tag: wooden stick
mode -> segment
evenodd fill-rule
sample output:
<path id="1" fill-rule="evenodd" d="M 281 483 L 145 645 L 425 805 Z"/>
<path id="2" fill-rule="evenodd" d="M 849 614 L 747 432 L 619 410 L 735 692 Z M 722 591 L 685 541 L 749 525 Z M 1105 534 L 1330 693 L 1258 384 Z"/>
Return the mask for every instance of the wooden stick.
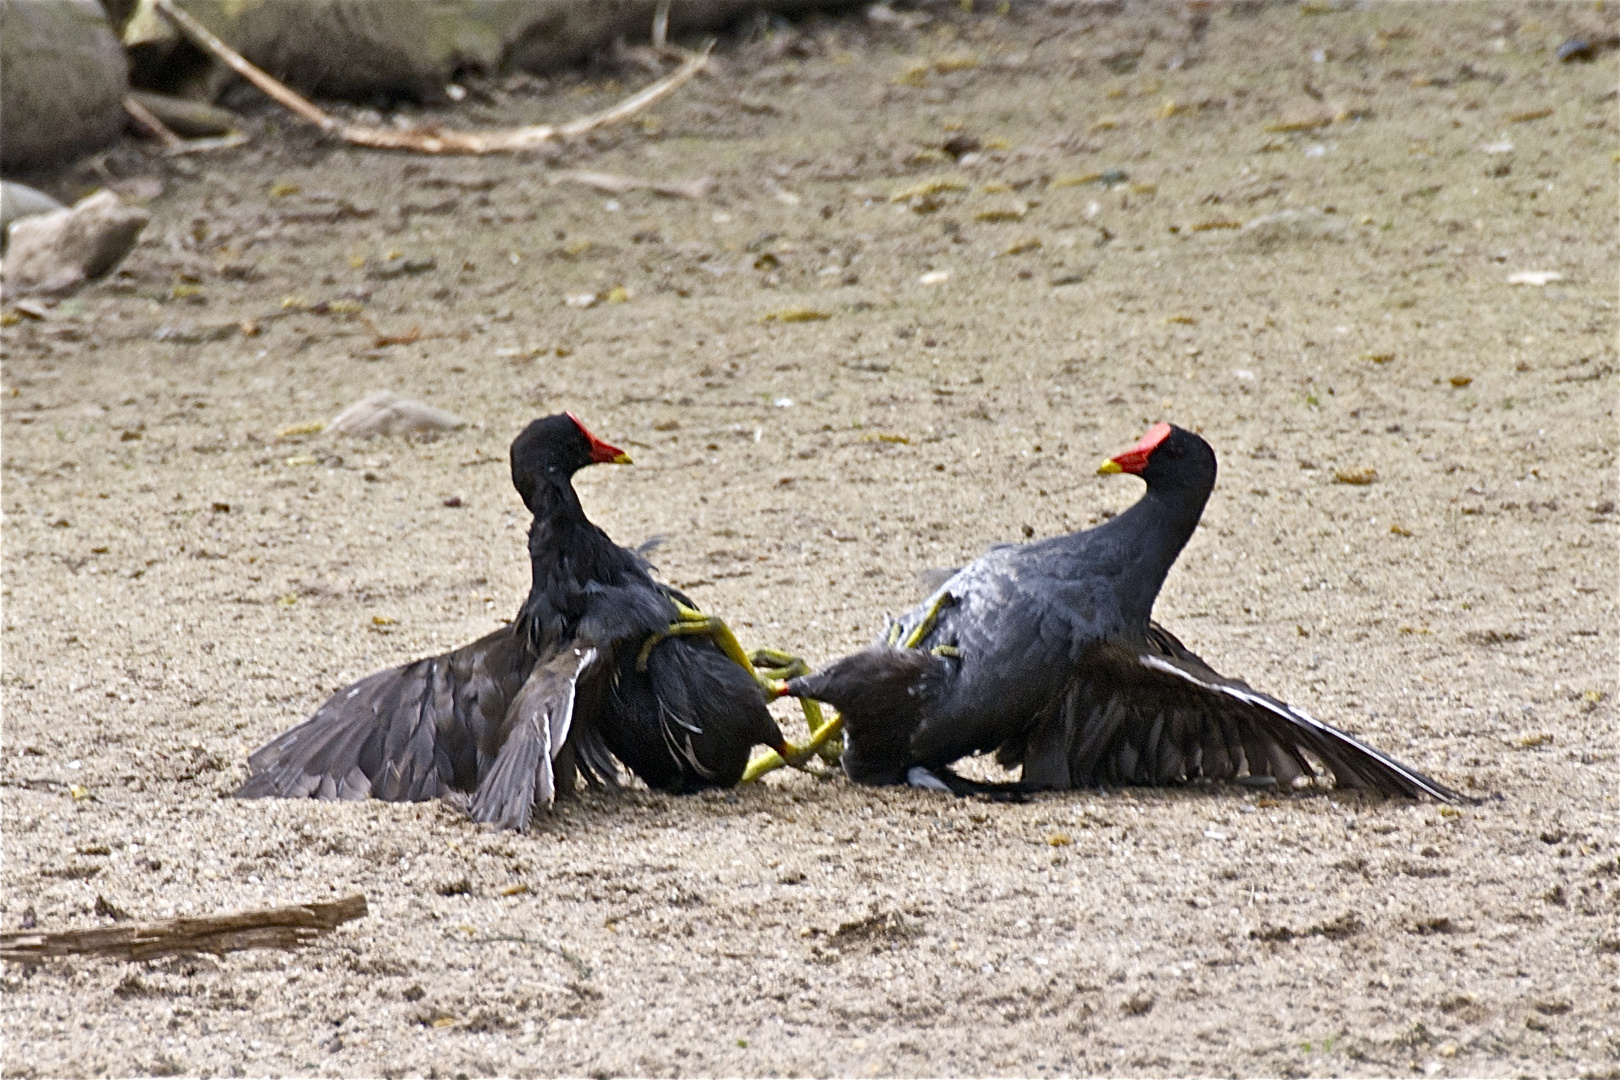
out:
<path id="1" fill-rule="evenodd" d="M 365 916 L 368 904 L 361 893 L 334 901 L 248 911 L 219 916 L 185 917 L 135 925 L 55 932 L 25 931 L 0 933 L 0 960 L 29 961 L 61 956 L 80 955 L 139 960 L 177 953 L 216 953 L 255 948 L 292 948 L 302 946 L 344 922 Z"/>
<path id="2" fill-rule="evenodd" d="M 352 144 L 377 149 L 394 149 L 431 154 L 482 154 L 533 149 L 550 142 L 580 136 L 594 129 L 618 123 L 670 94 L 694 77 L 706 64 L 713 43 L 688 56 L 679 69 L 612 108 L 559 125 L 536 125 L 478 133 L 442 128 L 388 129 L 349 124 L 334 118 L 245 59 L 170 0 L 153 0 L 155 7 L 173 20 L 201 47 L 222 59 L 227 65 L 280 104 L 312 124 Z"/>
<path id="3" fill-rule="evenodd" d="M 170 152 L 184 147 L 185 141 L 142 104 L 131 96 L 125 96 L 123 102 L 125 110 L 140 128 L 161 141 Z"/>
<path id="4" fill-rule="evenodd" d="M 131 95 L 124 98 L 124 106 L 126 111 L 138 126 L 164 143 L 166 155 L 175 156 L 240 146 L 247 141 L 247 135 L 236 130 L 223 136 L 189 139 L 181 137 L 170 128 L 154 113 Z"/>
<path id="5" fill-rule="evenodd" d="M 154 6 L 171 19 L 201 47 L 217 56 L 240 75 L 286 108 L 325 131 L 336 132 L 341 125 L 333 118 L 258 68 L 232 49 L 194 18 L 179 8 L 170 0 L 154 0 Z"/>

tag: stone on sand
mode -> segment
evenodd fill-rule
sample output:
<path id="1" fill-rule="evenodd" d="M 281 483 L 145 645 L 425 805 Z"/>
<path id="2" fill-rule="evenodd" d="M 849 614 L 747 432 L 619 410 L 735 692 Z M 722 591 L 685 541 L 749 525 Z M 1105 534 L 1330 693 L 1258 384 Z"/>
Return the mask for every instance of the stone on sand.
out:
<path id="1" fill-rule="evenodd" d="M 421 435 L 442 432 L 465 426 L 466 421 L 452 413 L 387 391 L 373 391 L 337 415 L 326 428 L 327 433 L 356 437 L 383 435 Z"/>

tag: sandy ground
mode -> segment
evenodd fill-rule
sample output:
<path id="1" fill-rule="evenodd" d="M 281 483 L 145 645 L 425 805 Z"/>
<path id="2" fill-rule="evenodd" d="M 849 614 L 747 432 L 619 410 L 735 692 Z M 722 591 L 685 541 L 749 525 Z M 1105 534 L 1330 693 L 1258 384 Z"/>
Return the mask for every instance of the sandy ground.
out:
<path id="1" fill-rule="evenodd" d="M 969 1074 L 1620 1075 L 1620 834 L 1616 824 L 1615 55 L 1560 65 L 1552 52 L 1572 32 L 1615 32 L 1615 15 L 1586 5 L 1213 8 L 1017 8 L 1006 18 L 947 5 L 915 29 L 832 19 L 723 45 L 714 72 L 627 129 L 543 160 L 426 160 L 337 149 L 265 109 L 245 149 L 171 165 L 128 145 L 104 166 L 155 220 L 119 276 L 4 332 L 4 926 L 83 927 L 364 892 L 372 913 L 306 950 L 134 963 L 78 960 L 5 968 L 7 1075 Z M 757 643 L 793 648 L 819 664 L 862 643 L 919 594 L 915 576 L 1003 542 L 1079 529 L 1134 501 L 1139 484 L 1092 470 L 1161 417 L 1199 428 L 1221 454 L 1222 481 L 1160 601 L 1159 618 L 1216 664 L 1485 799 L 1467 808 L 1219 790 L 1068 792 L 1009 807 L 781 774 L 754 788 L 683 799 L 632 789 L 563 803 L 528 835 L 488 834 L 446 806 L 231 801 L 247 753 L 363 673 L 473 639 L 516 610 L 527 586 L 522 514 L 503 465 L 508 441 L 530 417 L 568 408 L 638 460 L 579 476 L 587 511 L 622 542 L 664 534 L 660 571 Z M 276 437 L 379 388 L 423 398 L 473 422 L 436 442 Z M 444 119 L 471 125 L 565 117 L 610 101 L 646 74 L 610 69 L 470 99 Z M 548 183 L 560 166 L 716 184 L 700 201 Z M 937 177 L 959 183 L 897 202 L 890 195 Z M 1524 270 L 1562 274 L 1547 286 L 1509 284 Z M 1269 228 L 1229 226 L 1308 207 Z M 761 321 L 797 308 L 827 319 Z"/>

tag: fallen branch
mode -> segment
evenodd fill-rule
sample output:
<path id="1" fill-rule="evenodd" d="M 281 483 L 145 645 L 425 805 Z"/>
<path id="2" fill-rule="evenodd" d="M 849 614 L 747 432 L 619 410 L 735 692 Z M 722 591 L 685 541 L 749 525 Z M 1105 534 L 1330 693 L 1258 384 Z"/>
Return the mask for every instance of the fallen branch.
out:
<path id="1" fill-rule="evenodd" d="M 183 138 L 175 132 L 159 117 L 133 96 L 129 95 L 124 98 L 124 106 L 126 111 L 139 128 L 158 139 L 164 144 L 166 154 L 174 156 L 240 146 L 248 140 L 244 133 L 234 131 L 221 136 L 198 138 Z"/>
<path id="2" fill-rule="evenodd" d="M 178 918 L 134 925 L 55 932 L 24 931 L 0 933 L 0 960 L 27 961 L 63 956 L 80 955 L 139 960 L 177 953 L 221 953 L 252 948 L 295 948 L 306 944 L 344 922 L 359 918 L 368 913 L 365 895 L 357 894 L 330 902 L 255 910 L 220 916 Z"/>
<path id="3" fill-rule="evenodd" d="M 184 147 L 186 141 L 173 131 L 140 102 L 133 97 L 126 95 L 123 102 L 126 111 L 137 126 L 147 133 L 162 142 L 167 150 L 172 153 Z"/>
<path id="4" fill-rule="evenodd" d="M 706 64 L 711 45 L 698 52 L 689 54 L 678 70 L 607 110 L 558 125 L 536 125 L 478 133 L 429 126 L 410 129 L 387 129 L 350 124 L 331 116 L 242 57 L 171 0 L 154 0 L 154 6 L 178 25 L 198 46 L 213 54 L 285 108 L 328 133 L 354 145 L 378 149 L 396 149 L 431 154 L 482 154 L 530 150 L 555 141 L 580 136 L 590 131 L 622 121 L 673 92 L 694 77 Z"/>

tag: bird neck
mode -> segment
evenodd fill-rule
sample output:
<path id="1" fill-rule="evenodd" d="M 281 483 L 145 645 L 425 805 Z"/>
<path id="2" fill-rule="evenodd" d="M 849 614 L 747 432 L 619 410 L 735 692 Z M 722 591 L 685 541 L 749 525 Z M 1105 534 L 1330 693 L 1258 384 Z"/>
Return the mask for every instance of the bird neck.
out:
<path id="1" fill-rule="evenodd" d="M 1122 613 L 1128 623 L 1145 628 L 1155 602 L 1169 571 L 1197 527 L 1210 493 L 1209 489 L 1161 488 L 1150 485 L 1142 499 L 1108 524 L 1118 535 L 1129 538 L 1133 548 L 1126 555 L 1127 570 L 1122 579 L 1120 600 Z"/>
<path id="2" fill-rule="evenodd" d="M 537 484 L 529 506 L 535 515 L 527 536 L 532 575 L 530 592 L 519 614 L 519 621 L 536 650 L 544 652 L 568 635 L 584 610 L 584 585 L 595 577 L 600 559 L 596 549 L 602 545 L 612 547 L 611 541 L 586 517 L 568 476 L 554 482 Z"/>

